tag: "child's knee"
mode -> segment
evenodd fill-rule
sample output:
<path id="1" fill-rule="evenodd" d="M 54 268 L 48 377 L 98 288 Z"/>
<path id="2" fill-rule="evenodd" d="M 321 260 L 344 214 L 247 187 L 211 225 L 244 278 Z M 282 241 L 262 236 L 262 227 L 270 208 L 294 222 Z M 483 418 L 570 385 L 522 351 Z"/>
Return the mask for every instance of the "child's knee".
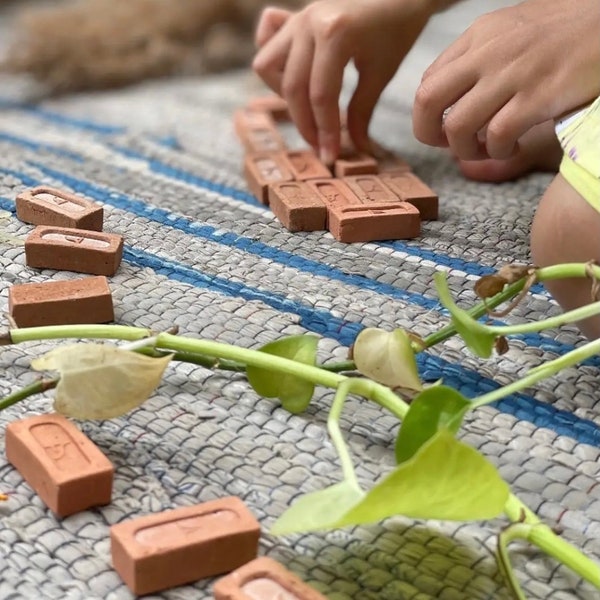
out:
<path id="1" fill-rule="evenodd" d="M 569 262 L 586 262 L 590 260 L 600 260 L 600 214 L 566 181 L 562 175 L 558 173 L 543 196 L 537 209 L 531 229 L 531 249 L 533 261 L 538 267 Z"/>

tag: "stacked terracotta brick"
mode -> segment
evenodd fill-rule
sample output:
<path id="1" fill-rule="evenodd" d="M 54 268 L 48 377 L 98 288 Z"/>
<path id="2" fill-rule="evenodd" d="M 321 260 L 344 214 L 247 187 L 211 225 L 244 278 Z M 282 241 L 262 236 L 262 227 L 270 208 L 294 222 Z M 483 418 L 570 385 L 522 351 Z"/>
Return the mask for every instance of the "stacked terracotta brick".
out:
<path id="1" fill-rule="evenodd" d="M 277 122 L 288 119 L 285 101 L 277 96 L 268 96 L 254 100 L 234 114 L 235 130 L 245 149 L 244 173 L 249 189 L 258 200 L 268 206 L 285 227 L 292 232 L 328 230 L 341 242 L 365 242 L 390 239 L 405 239 L 417 237 L 420 233 L 421 220 L 438 219 L 438 196 L 414 174 L 404 160 L 374 143 L 375 156 L 358 153 L 353 149 L 347 131 L 343 131 L 340 156 L 331 167 L 323 164 L 312 150 L 289 150 L 277 127 Z"/>
<path id="2" fill-rule="evenodd" d="M 17 285 L 9 288 L 9 313 L 19 327 L 26 327 L 61 324 L 101 323 L 113 321 L 114 317 L 112 297 L 107 278 L 115 273 L 122 259 L 123 239 L 121 235 L 103 232 L 103 208 L 87 199 L 57 189 L 46 187 L 37 187 L 18 194 L 16 201 L 17 218 L 36 226 L 25 240 L 25 250 L 26 264 L 31 267 L 73 271 L 97 276 L 64 281 L 55 281 Z"/>

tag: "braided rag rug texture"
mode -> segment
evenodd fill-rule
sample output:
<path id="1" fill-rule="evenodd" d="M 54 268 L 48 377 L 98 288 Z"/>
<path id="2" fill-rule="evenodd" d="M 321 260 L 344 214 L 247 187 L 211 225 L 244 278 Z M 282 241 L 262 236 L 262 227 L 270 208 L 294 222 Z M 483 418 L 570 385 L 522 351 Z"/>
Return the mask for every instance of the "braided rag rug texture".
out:
<path id="1" fill-rule="evenodd" d="M 182 333 L 255 348 L 285 335 L 311 332 L 320 336 L 319 360 L 343 360 L 362 327 L 407 328 L 424 337 L 449 321 L 436 297 L 431 278 L 436 271 L 446 270 L 454 297 L 462 306 L 474 302 L 473 281 L 506 262 L 528 263 L 528 231 L 536 204 L 551 176 L 534 174 L 517 182 L 495 185 L 466 182 L 445 153 L 419 145 L 411 135 L 410 106 L 422 70 L 474 17 L 471 3 L 436 17 L 384 95 L 373 124 L 372 135 L 407 159 L 418 175 L 440 194 L 441 219 L 425 223 L 419 240 L 346 245 L 325 233 L 291 234 L 249 194 L 242 175 L 242 150 L 232 130 L 232 111 L 264 90 L 247 70 L 203 79 L 174 79 L 151 82 L 123 90 L 31 102 L 31 84 L 15 78 L 0 78 L 0 311 L 6 311 L 9 286 L 21 283 L 71 279 L 80 275 L 25 267 L 24 247 L 7 238 L 24 238 L 32 228 L 16 219 L 13 202 L 18 191 L 42 183 L 77 192 L 105 206 L 105 229 L 125 236 L 124 263 L 110 280 L 118 323 L 164 330 L 176 324 Z M 241 496 L 263 525 L 259 552 L 277 559 L 332 600 L 504 600 L 510 598 L 493 559 L 496 537 L 506 521 L 460 523 L 416 521 L 400 517 L 370 526 L 278 538 L 268 535 L 270 525 L 298 496 L 336 483 L 342 475 L 325 424 L 333 393 L 320 389 L 306 414 L 291 416 L 275 402 L 257 397 L 242 377 L 181 363 L 171 364 L 161 385 L 146 404 L 119 419 L 77 423 L 116 466 L 112 504 L 57 520 L 7 460 L 0 443 L 0 489 L 11 497 L 0 505 L 0 599 L 9 600 L 36 598 L 125 600 L 133 597 L 110 564 L 109 526 L 131 518 L 230 495 Z M 565 538 L 596 560 L 600 559 L 600 424 L 598 386 L 600 359 L 595 360 L 468 416 L 459 437 L 488 456 L 518 495 L 547 523 L 561 527 Z M 440 378 L 471 398 L 522 376 L 527 370 L 567 352 L 582 341 L 574 327 L 512 340 L 508 354 L 485 361 L 474 359 L 457 337 L 418 357 L 421 373 L 428 381 Z M 393 446 L 399 422 L 376 405 L 354 397 L 349 399 L 340 424 L 357 464 L 358 478 L 367 489 L 393 467 Z M 597 591 L 541 553 L 516 543 L 510 546 L 519 578 L 530 600 L 598 599 Z M 0 349 L 0 397 L 33 381 L 30 361 L 56 345 L 45 341 Z M 524 322 L 560 312 L 541 287 L 505 321 Z M 8 422 L 52 410 L 52 393 L 31 398 L 0 413 L 0 442 Z M 151 596 L 170 600 L 212 598 L 212 581 L 206 580 Z M 300 142 L 290 126 L 283 130 L 291 144 Z M 1 40 L 8 26 L 0 8 Z"/>

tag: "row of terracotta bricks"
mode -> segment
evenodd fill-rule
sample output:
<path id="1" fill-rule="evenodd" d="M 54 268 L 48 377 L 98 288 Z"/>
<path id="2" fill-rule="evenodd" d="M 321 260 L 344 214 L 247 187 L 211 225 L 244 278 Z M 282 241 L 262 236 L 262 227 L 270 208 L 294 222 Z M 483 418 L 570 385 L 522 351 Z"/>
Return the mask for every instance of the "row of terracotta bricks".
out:
<path id="1" fill-rule="evenodd" d="M 61 190 L 48 187 L 37 187 L 18 194 L 16 200 L 16 215 L 22 221 L 36 226 L 25 239 L 25 259 L 28 266 L 36 268 L 45 268 L 91 274 L 97 276 L 65 281 L 55 281 L 17 285 L 9 289 L 9 313 L 19 327 L 77 323 L 98 323 L 109 322 L 114 319 L 112 296 L 106 276 L 113 276 L 121 263 L 123 250 L 123 236 L 103 231 L 103 207 L 84 198 Z"/>
<path id="2" fill-rule="evenodd" d="M 410 166 L 402 159 L 373 142 L 374 156 L 354 151 L 347 130 L 343 129 L 341 154 L 332 166 L 324 165 L 312 150 L 289 150 L 275 123 L 286 118 L 285 102 L 280 98 L 272 96 L 257 99 L 233 115 L 235 130 L 245 149 L 244 175 L 249 189 L 258 200 L 268 206 L 285 227 L 293 232 L 329 230 L 336 239 L 345 242 L 364 242 L 389 239 L 407 239 L 419 236 L 421 220 L 438 219 L 438 196 L 410 170 Z"/>
<path id="3" fill-rule="evenodd" d="M 265 600 L 323 600 L 323 596 L 275 561 L 267 558 L 257 559 L 261 525 L 238 497 L 227 497 L 199 504 L 136 518 L 114 525 L 110 529 L 112 565 L 131 590 L 139 596 L 234 571 L 214 584 L 214 593 L 217 600 L 251 600 L 257 598 Z M 46 414 L 16 421 L 7 425 L 5 440 L 7 458 L 48 507 L 59 517 L 64 517 L 95 507 L 110 504 L 112 497 L 114 466 L 98 447 L 69 420 L 59 414 Z"/>

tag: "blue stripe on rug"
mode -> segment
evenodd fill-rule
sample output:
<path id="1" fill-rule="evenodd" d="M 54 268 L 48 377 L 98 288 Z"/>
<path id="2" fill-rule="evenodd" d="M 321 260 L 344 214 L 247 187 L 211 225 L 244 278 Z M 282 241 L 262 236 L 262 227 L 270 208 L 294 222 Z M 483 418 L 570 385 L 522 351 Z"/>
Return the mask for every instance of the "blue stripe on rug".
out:
<path id="1" fill-rule="evenodd" d="M 112 144 L 106 144 L 113 150 L 131 158 L 145 161 L 153 172 L 191 185 L 217 192 L 255 206 L 263 207 L 254 196 L 243 190 L 215 183 L 180 169 L 175 168 L 160 161 L 149 157 L 137 151 Z M 391 241 L 377 244 L 427 260 L 433 261 L 437 264 L 461 271 L 470 275 L 479 276 L 495 272 L 494 268 L 484 266 L 480 264 L 441 254 L 399 241 Z M 72 126 L 96 132 L 97 129 L 104 127 L 91 122 L 85 127 L 85 121 L 73 119 L 38 109 L 33 109 L 27 105 L 27 110 L 51 122 L 57 122 L 61 125 L 63 119 Z M 116 129 L 108 127 L 110 133 L 124 133 L 125 129 Z M 24 138 L 20 138 L 25 146 L 33 142 Z M 539 285 L 534 291 L 544 294 L 544 289 Z M 14 144 L 19 144 L 19 138 L 12 136 Z M 59 147 L 55 147 L 57 152 L 61 151 Z M 51 149 L 51 145 L 47 145 L 47 149 Z"/>
<path id="2" fill-rule="evenodd" d="M 170 279 L 201 288 L 215 290 L 223 294 L 248 300 L 258 300 L 277 310 L 289 312 L 300 316 L 302 326 L 309 331 L 330 337 L 345 345 L 350 345 L 364 326 L 359 323 L 347 321 L 334 316 L 330 312 L 314 308 L 285 298 L 277 294 L 269 293 L 215 276 L 205 274 L 185 265 L 127 246 L 124 251 L 124 258 L 131 263 L 141 267 L 148 267 Z M 566 435 L 580 442 L 596 446 L 600 444 L 600 428 L 594 422 L 580 418 L 570 412 L 558 409 L 523 394 L 514 394 L 496 403 L 497 408 L 520 419 L 528 421 L 537 426 L 551 429 L 560 435 Z M 471 398 L 498 388 L 499 384 L 476 372 L 427 353 L 418 353 L 417 358 L 420 373 L 424 380 L 436 380 L 442 378 L 445 383 Z M 14 202 L 0 197 L 0 208 L 15 212 Z"/>

